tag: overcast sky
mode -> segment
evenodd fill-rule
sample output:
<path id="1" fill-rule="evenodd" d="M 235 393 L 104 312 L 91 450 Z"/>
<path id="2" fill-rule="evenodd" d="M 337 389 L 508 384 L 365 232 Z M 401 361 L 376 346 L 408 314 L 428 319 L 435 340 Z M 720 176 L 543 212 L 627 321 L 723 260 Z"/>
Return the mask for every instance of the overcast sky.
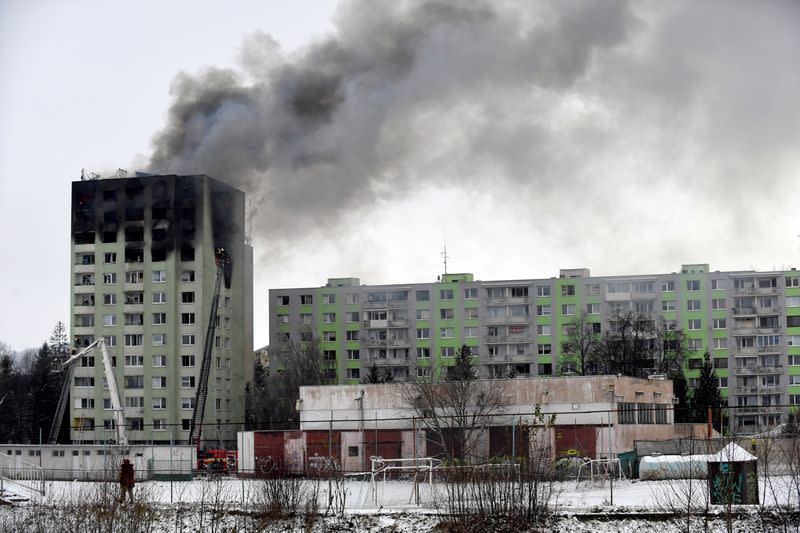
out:
<path id="1" fill-rule="evenodd" d="M 267 293 L 268 288 L 323 285 L 327 277 L 357 276 L 365 283 L 430 282 L 443 270 L 440 253 L 446 233 L 450 272 L 473 272 L 478 279 L 551 277 L 561 268 L 588 267 L 596 275 L 672 272 L 686 262 L 708 262 L 712 269 L 771 269 L 799 265 L 798 190 L 800 186 L 800 62 L 800 2 L 754 2 L 492 1 L 390 2 L 292 2 L 0 1 L 0 225 L 3 239 L 0 285 L 6 302 L 0 323 L 0 339 L 21 350 L 44 341 L 57 320 L 69 321 L 69 187 L 84 168 L 103 173 L 122 168 L 208 173 L 246 190 L 254 201 L 256 347 L 268 342 Z"/>

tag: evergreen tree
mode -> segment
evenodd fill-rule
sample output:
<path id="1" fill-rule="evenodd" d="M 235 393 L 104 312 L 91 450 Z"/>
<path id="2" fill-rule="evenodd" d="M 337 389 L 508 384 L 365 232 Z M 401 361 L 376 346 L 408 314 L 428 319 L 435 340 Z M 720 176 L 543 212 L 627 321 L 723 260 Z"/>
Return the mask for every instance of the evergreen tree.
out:
<path id="1" fill-rule="evenodd" d="M 362 383 L 367 384 L 374 384 L 389 383 L 393 382 L 394 376 L 390 368 L 385 368 L 379 369 L 374 362 L 369 368 L 368 373 L 362 380 Z"/>
<path id="2" fill-rule="evenodd" d="M 477 379 L 477 371 L 474 363 L 472 359 L 471 348 L 465 344 L 460 349 L 456 351 L 456 355 L 454 364 L 447 368 L 447 379 L 450 381 L 469 381 Z"/>
<path id="3" fill-rule="evenodd" d="M 706 350 L 703 363 L 700 369 L 700 375 L 698 385 L 693 392 L 690 404 L 690 408 L 693 422 L 706 422 L 708 410 L 709 406 L 712 410 L 712 422 L 714 426 L 719 432 L 720 429 L 718 416 L 715 416 L 721 404 L 720 400 L 721 398 L 718 385 L 718 379 L 716 378 L 714 368 L 712 364 L 710 355 Z"/>
<path id="4" fill-rule="evenodd" d="M 670 377 L 673 382 L 673 396 L 678 400 L 674 407 L 674 421 L 677 423 L 685 423 L 690 422 L 692 418 L 688 400 L 688 385 L 682 369 L 671 374 Z"/>
<path id="5" fill-rule="evenodd" d="M 52 369 L 52 353 L 49 345 L 45 342 L 39 350 L 31 369 L 30 380 L 29 410 L 30 414 L 30 437 L 32 442 L 38 442 L 40 430 L 45 439 L 53 422 L 61 390 L 61 380 L 64 374 L 53 374 Z"/>
<path id="6" fill-rule="evenodd" d="M 50 349 L 51 353 L 54 357 L 66 357 L 69 353 L 69 338 L 64 324 L 62 321 L 58 321 L 54 327 L 53 331 L 48 341 L 48 345 Z"/>

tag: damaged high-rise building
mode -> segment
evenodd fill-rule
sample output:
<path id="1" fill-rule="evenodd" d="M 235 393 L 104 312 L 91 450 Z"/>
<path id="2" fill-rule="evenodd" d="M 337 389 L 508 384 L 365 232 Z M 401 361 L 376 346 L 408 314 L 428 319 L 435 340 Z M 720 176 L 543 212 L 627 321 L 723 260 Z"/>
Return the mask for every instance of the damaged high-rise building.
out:
<path id="1" fill-rule="evenodd" d="M 130 442 L 188 441 L 201 373 L 205 339 L 211 318 L 219 250 L 226 255 L 216 314 L 203 431 L 204 440 L 232 442 L 245 414 L 245 384 L 251 381 L 253 349 L 252 344 L 252 250 L 245 236 L 245 193 L 204 175 L 187 176 L 138 174 L 127 178 L 80 180 L 72 183 L 71 274 L 72 347 L 79 351 L 102 336 L 111 358 Z M 103 442 L 114 438 L 114 417 L 100 353 L 96 350 L 77 361 L 70 390 L 70 437 L 75 442 Z"/>

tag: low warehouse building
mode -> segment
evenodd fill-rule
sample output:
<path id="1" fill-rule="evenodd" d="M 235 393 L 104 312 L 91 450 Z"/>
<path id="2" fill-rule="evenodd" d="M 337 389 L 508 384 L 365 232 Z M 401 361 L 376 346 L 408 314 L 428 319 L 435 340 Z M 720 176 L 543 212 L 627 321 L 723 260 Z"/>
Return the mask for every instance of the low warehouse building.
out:
<path id="1" fill-rule="evenodd" d="M 503 393 L 503 406 L 486 419 L 486 427 L 473 428 L 476 445 L 470 450 L 469 459 L 474 462 L 483 462 L 498 456 L 524 456 L 548 442 L 552 460 L 569 455 L 597 459 L 616 457 L 619 453 L 633 450 L 635 439 L 670 439 L 674 433 L 672 381 L 662 379 L 642 379 L 613 376 L 490 380 L 484 383 Z M 307 473 L 326 461 L 334 461 L 348 472 L 369 470 L 371 456 L 395 459 L 445 455 L 441 442 L 408 404 L 411 384 L 391 384 L 301 387 L 298 408 L 300 415 L 300 431 L 281 432 L 244 432 L 239 435 L 240 470 L 244 474 L 258 474 L 272 468 L 281 468 L 288 472 Z M 554 416 L 552 427 L 537 429 L 536 409 L 547 418 Z"/>

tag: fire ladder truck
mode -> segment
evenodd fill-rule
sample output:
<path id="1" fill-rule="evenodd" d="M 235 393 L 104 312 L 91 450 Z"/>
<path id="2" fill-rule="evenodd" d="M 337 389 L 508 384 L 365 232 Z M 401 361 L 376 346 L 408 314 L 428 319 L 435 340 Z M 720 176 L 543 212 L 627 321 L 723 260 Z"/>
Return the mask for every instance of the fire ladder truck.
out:
<path id="1" fill-rule="evenodd" d="M 101 337 L 79 352 L 74 354 L 62 363 L 61 368 L 65 373 L 62 389 L 48 440 L 49 444 L 56 444 L 68 400 L 70 388 L 74 374 L 75 362 L 86 355 L 99 346 L 101 353 L 105 376 L 109 388 L 116 432 L 116 440 L 117 444 L 127 448 L 128 444 L 124 416 L 111 359 L 106 349 L 105 339 Z"/>
<path id="2" fill-rule="evenodd" d="M 198 459 L 201 457 L 200 446 L 205 407 L 208 393 L 208 384 L 215 334 L 221 287 L 224 275 L 225 267 L 230 261 L 229 257 L 225 254 L 225 250 L 221 248 L 216 251 L 215 257 L 216 269 L 215 283 L 204 346 L 204 350 L 195 400 L 193 415 L 190 429 L 189 444 L 197 447 Z"/>

